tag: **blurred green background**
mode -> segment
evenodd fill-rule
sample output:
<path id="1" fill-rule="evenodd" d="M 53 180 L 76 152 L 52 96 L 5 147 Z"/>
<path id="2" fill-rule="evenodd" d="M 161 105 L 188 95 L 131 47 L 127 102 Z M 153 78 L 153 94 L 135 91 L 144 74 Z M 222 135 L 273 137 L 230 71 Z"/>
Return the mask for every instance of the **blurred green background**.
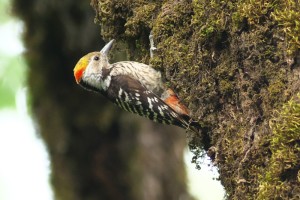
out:
<path id="1" fill-rule="evenodd" d="M 20 21 L 11 16 L 10 0 L 0 0 L 0 200 L 6 200 L 29 199 L 43 199 L 48 200 L 52 199 L 52 194 L 49 183 L 48 178 L 50 172 L 49 167 L 49 162 L 45 148 L 42 142 L 35 133 L 32 121 L 29 116 L 27 107 L 26 74 L 26 65 L 25 60 L 22 55 L 24 48 L 21 41 L 21 36 L 23 28 Z"/>
<path id="2" fill-rule="evenodd" d="M 15 108 L 15 96 L 18 90 L 24 86 L 24 82 L 26 77 L 26 68 L 24 60 L 21 54 L 23 51 L 23 47 L 19 38 L 22 30 L 22 24 L 18 21 L 10 16 L 10 11 L 9 0 L 0 0 L 0 24 L 1 22 L 0 31 L 1 35 L 0 39 L 1 43 L 0 48 L 0 78 L 1 82 L 0 87 L 0 97 L 1 95 L 0 104 L 1 109 L 4 107 Z"/>

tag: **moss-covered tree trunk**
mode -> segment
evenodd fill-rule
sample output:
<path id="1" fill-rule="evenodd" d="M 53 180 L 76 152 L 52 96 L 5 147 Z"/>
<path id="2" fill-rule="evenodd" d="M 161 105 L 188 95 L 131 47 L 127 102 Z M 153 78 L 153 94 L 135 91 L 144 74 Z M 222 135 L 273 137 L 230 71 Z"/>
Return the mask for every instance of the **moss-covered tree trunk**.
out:
<path id="1" fill-rule="evenodd" d="M 80 57 L 90 51 L 100 50 L 104 43 L 100 34 L 100 27 L 94 24 L 94 18 L 95 14 L 87 1 L 59 0 L 46 1 L 36 0 L 14 0 L 13 6 L 16 14 L 23 20 L 25 29 L 24 38 L 26 49 L 26 59 L 28 63 L 28 82 L 30 101 L 34 118 L 37 124 L 38 130 L 47 147 L 51 162 L 51 179 L 56 199 L 63 200 L 72 200 L 127 199 L 131 200 L 176 199 L 183 197 L 190 198 L 186 191 L 184 166 L 183 161 L 183 150 L 185 146 L 185 136 L 176 128 L 158 125 L 130 114 L 124 113 L 111 103 L 99 95 L 88 92 L 76 85 L 73 75 L 73 68 Z"/>
<path id="2" fill-rule="evenodd" d="M 202 0 L 130 1 L 114 0 L 110 1 L 98 0 L 92 0 L 93 6 L 97 13 L 98 23 L 103 27 L 102 34 L 105 38 L 113 38 L 126 41 L 129 45 L 139 50 L 140 54 L 132 53 L 132 59 L 147 62 L 149 58 L 145 52 L 148 48 L 148 36 L 151 30 L 155 38 L 158 53 L 150 62 L 165 75 L 166 79 L 192 111 L 203 128 L 200 139 L 201 143 L 196 135 L 189 135 L 192 141 L 190 145 L 198 157 L 201 148 L 206 149 L 214 164 L 218 166 L 220 174 L 220 179 L 227 192 L 228 199 L 300 199 L 300 115 L 299 104 L 300 78 L 300 6 L 297 0 L 244 0 L 236 1 Z"/>

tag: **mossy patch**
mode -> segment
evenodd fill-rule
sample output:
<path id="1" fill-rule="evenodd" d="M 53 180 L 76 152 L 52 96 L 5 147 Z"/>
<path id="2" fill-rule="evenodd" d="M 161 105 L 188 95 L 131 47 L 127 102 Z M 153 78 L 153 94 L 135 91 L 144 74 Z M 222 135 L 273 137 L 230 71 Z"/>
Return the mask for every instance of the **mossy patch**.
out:
<path id="1" fill-rule="evenodd" d="M 244 18 L 251 26 L 255 26 L 259 24 L 263 24 L 267 21 L 273 21 L 274 25 L 278 25 L 281 29 L 276 37 L 286 41 L 286 53 L 289 55 L 294 55 L 299 51 L 300 45 L 300 11 L 299 2 L 292 0 L 268 0 L 264 1 L 254 0 L 244 0 L 236 4 L 237 9 L 233 14 L 233 19 L 235 23 L 239 28 Z"/>
<path id="2" fill-rule="evenodd" d="M 273 18 L 278 24 L 282 29 L 282 32 L 285 33 L 286 38 L 287 52 L 288 55 L 295 54 L 299 52 L 300 46 L 300 6 L 298 1 L 290 0 L 282 0 L 279 5 L 274 11 L 271 15 Z"/>
<path id="3" fill-rule="evenodd" d="M 228 199 L 255 199 L 254 195 L 260 191 L 260 179 L 270 165 L 269 160 L 272 156 L 270 149 L 270 139 L 274 135 L 269 126 L 269 122 L 273 117 L 273 111 L 280 108 L 296 93 L 300 91 L 299 64 L 299 38 L 298 27 L 300 18 L 297 5 L 294 1 L 274 0 L 261 1 L 255 0 L 231 1 L 187 0 L 177 1 L 154 1 L 148 2 L 142 1 L 128 2 L 125 6 L 126 13 L 114 10 L 114 1 L 106 3 L 112 12 L 103 14 L 99 8 L 97 18 L 103 27 L 104 37 L 111 37 L 124 38 L 130 47 L 131 59 L 152 64 L 157 70 L 161 71 L 169 86 L 173 88 L 192 112 L 195 119 L 203 126 L 202 138 L 188 132 L 189 144 L 195 155 L 194 162 L 198 164 L 198 160 L 203 154 L 203 149 L 209 150 L 212 160 L 219 168 L 221 181 L 227 191 Z M 148 37 L 151 29 L 154 36 L 157 49 L 155 56 L 149 60 L 149 42 Z M 109 24 L 100 17 L 104 15 L 107 17 L 111 15 Z M 124 25 L 116 29 L 120 24 L 119 17 Z"/>
<path id="4" fill-rule="evenodd" d="M 257 195 L 257 199 L 290 199 L 291 197 L 300 198 L 300 123 L 300 93 L 291 100 L 284 104 L 282 108 L 277 110 L 270 121 L 270 125 L 272 133 L 269 138 L 271 155 L 269 162 L 264 174 L 260 175 L 259 180 L 259 190 Z"/>

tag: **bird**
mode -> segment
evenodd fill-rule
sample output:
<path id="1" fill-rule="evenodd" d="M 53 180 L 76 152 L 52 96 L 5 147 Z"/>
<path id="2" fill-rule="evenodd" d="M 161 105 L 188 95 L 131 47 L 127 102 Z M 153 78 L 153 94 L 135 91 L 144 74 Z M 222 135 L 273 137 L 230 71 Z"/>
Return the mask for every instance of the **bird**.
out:
<path id="1" fill-rule="evenodd" d="M 84 89 L 99 93 L 106 97 L 115 104 L 125 110 L 145 117 L 155 122 L 178 126 L 187 130 L 191 130 L 198 133 L 201 128 L 199 124 L 190 117 L 190 112 L 186 106 L 181 102 L 178 96 L 171 88 L 167 88 L 163 82 L 161 73 L 149 65 L 134 61 L 122 61 L 110 64 L 108 58 L 108 54 L 115 41 L 113 38 L 99 51 L 89 53 L 82 57 L 77 63 L 73 71 L 76 83 L 83 87 Z M 151 46 L 151 50 L 156 49 Z"/>

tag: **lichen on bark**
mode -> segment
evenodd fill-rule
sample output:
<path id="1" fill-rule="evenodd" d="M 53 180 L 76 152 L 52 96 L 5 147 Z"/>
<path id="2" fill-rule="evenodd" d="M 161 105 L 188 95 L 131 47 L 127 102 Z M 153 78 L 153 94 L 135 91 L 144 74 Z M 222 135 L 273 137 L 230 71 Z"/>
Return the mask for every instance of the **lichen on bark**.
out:
<path id="1" fill-rule="evenodd" d="M 225 188 L 229 199 L 256 199 L 261 197 L 261 181 L 263 176 L 272 164 L 272 149 L 270 141 L 274 137 L 273 130 L 269 122 L 273 119 L 275 110 L 279 109 L 299 92 L 300 79 L 299 28 L 300 21 L 298 1 L 270 0 L 265 1 L 251 0 L 234 1 L 200 0 L 152 1 L 113 1 L 93 0 L 92 4 L 97 13 L 96 18 L 98 23 L 105 27 L 102 31 L 104 38 L 116 38 L 124 41 L 130 47 L 131 59 L 144 62 L 150 62 L 154 67 L 162 72 L 170 86 L 175 90 L 186 105 L 191 109 L 193 116 L 203 127 L 201 142 L 197 136 L 190 133 L 187 134 L 191 141 L 190 145 L 198 158 L 202 148 L 207 150 L 213 162 L 219 169 L 221 181 Z M 270 199 L 277 197 L 285 198 L 288 191 L 294 191 L 299 185 L 299 179 L 291 184 L 285 181 L 289 186 L 285 193 L 279 194 L 264 190 L 265 198 Z M 148 36 L 151 30 L 154 35 L 157 49 L 156 57 L 149 60 L 148 50 L 149 46 Z M 293 162 L 300 163 L 299 156 Z M 299 194 L 291 193 L 293 198 Z"/>

